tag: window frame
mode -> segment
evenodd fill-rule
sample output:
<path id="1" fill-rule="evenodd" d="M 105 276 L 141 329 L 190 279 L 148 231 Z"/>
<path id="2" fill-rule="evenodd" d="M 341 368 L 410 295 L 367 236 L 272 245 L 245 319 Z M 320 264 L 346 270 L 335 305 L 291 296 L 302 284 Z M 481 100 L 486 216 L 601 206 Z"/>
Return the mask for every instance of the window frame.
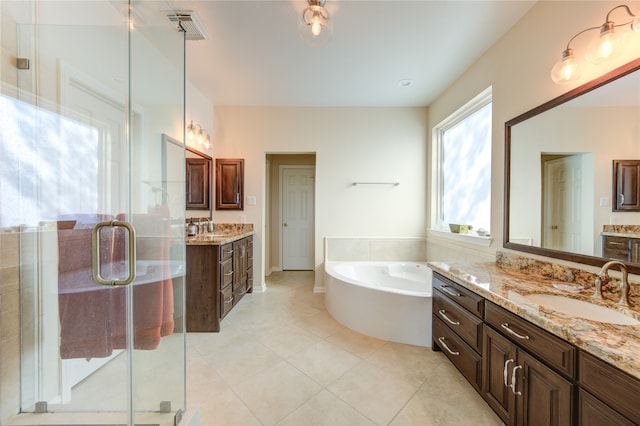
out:
<path id="1" fill-rule="evenodd" d="M 444 174 L 443 165 L 444 159 L 443 136 L 447 131 L 478 111 L 493 102 L 492 91 L 492 86 L 489 86 L 432 128 L 432 194 L 430 231 L 434 231 L 440 236 L 465 240 L 470 238 L 472 239 L 491 240 L 490 236 L 464 235 L 451 233 L 446 223 L 444 223 L 443 199 L 444 191 Z M 490 211 L 490 222 L 492 219 L 492 212 Z M 493 121 L 493 106 L 491 117 Z M 493 195 L 490 187 L 490 196 Z M 491 131 L 493 134 L 493 122 Z"/>

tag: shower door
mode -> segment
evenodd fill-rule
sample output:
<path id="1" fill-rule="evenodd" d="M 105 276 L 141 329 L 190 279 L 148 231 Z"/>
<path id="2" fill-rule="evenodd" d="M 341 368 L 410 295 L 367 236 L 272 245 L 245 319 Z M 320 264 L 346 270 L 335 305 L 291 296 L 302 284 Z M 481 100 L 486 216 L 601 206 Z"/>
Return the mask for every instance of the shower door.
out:
<path id="1" fill-rule="evenodd" d="M 15 322 L 0 321 L 0 327 L 19 324 L 20 330 L 0 329 L 2 336 L 18 334 L 18 340 L 3 340 L 0 425 L 27 421 L 31 424 L 173 424 L 180 421 L 185 409 L 185 335 L 183 323 L 184 267 L 184 147 L 171 141 L 184 139 L 184 36 L 168 18 L 169 8 L 163 1 L 109 1 L 3 0 L 0 4 L 2 55 L 0 107 L 0 240 L 2 266 L 16 258 L 16 277 L 2 275 L 0 301 L 16 292 L 19 303 Z M 4 373 L 18 356 L 17 382 Z M 19 398 L 4 398 L 15 393 Z"/>

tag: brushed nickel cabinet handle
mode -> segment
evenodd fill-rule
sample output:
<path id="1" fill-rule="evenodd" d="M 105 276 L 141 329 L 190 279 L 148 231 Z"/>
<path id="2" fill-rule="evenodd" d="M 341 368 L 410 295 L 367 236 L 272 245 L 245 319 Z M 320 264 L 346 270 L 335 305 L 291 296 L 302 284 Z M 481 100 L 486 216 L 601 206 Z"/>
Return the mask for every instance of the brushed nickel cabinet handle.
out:
<path id="1" fill-rule="evenodd" d="M 509 359 L 507 360 L 506 360 L 504 365 L 503 376 L 504 386 L 510 388 L 510 386 L 508 383 L 508 367 L 510 363 L 514 362 L 514 360 L 513 359 Z"/>
<path id="2" fill-rule="evenodd" d="M 452 355 L 454 356 L 458 356 L 461 354 L 457 351 L 452 351 L 447 345 L 444 340 L 444 337 L 439 337 L 438 340 L 441 345 Z"/>
<path id="3" fill-rule="evenodd" d="M 439 310 L 438 312 L 442 318 L 443 318 L 448 322 L 453 325 L 460 325 L 460 323 L 461 322 L 452 320 L 446 315 L 446 311 L 444 310 Z"/>
<path id="4" fill-rule="evenodd" d="M 446 293 L 452 296 L 457 297 L 461 297 L 461 294 L 457 292 L 448 289 L 450 288 L 450 287 L 446 285 L 441 285 L 440 288 L 442 290 Z"/>
<path id="5" fill-rule="evenodd" d="M 508 323 L 504 323 L 500 326 L 512 335 L 520 339 L 527 340 L 528 340 L 531 338 L 527 335 L 522 335 L 514 331 L 510 328 Z"/>
<path id="6" fill-rule="evenodd" d="M 517 365 L 513 368 L 512 373 L 511 383 L 510 387 L 515 396 L 519 396 L 523 394 L 521 392 L 516 390 L 516 379 L 517 381 L 516 374 L 517 370 L 524 368 L 520 365 Z"/>

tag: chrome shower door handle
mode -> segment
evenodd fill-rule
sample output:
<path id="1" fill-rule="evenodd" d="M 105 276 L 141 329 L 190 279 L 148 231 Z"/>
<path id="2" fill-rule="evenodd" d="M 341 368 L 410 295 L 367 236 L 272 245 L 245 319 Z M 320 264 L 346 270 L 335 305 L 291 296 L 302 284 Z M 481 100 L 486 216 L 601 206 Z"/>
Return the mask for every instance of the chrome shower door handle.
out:
<path id="1" fill-rule="evenodd" d="M 112 220 L 98 223 L 92 228 L 92 272 L 93 278 L 98 284 L 112 286 L 116 286 L 127 285 L 134 281 L 136 272 L 135 269 L 136 250 L 135 239 L 135 230 L 131 224 L 125 221 Z M 102 277 L 100 271 L 100 240 L 99 238 L 100 230 L 105 227 L 112 227 L 110 228 L 123 227 L 128 231 L 128 263 L 129 273 L 126 278 L 121 280 L 117 279 L 107 280 Z"/>

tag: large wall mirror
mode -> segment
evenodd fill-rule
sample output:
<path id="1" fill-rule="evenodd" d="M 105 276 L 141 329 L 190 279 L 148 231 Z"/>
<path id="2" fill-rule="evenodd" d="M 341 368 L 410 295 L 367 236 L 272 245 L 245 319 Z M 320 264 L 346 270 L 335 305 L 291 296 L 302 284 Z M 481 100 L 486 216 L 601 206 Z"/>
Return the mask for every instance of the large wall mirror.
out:
<path id="1" fill-rule="evenodd" d="M 603 257 L 602 234 L 605 225 L 640 225 L 640 212 L 615 212 L 612 208 L 616 203 L 612 179 L 613 160 L 640 160 L 640 58 L 591 82 L 577 88 L 507 122 L 505 126 L 505 188 L 504 247 L 511 249 L 598 266 L 608 260 Z M 640 263 L 627 262 L 632 273 L 640 273 Z"/>

